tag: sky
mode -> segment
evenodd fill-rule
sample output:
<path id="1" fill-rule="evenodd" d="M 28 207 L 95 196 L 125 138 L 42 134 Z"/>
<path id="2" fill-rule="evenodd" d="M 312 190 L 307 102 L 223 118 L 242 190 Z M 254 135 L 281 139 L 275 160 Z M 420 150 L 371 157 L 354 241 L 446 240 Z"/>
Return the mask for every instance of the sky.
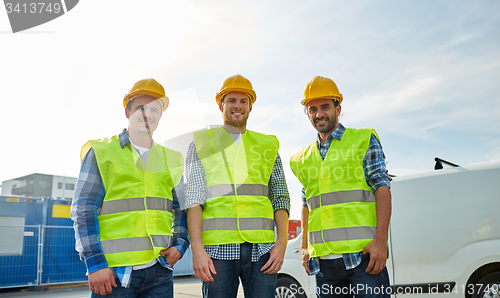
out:
<path id="1" fill-rule="evenodd" d="M 40 26 L 13 34 L 6 13 L 0 11 L 0 74 L 2 94 L 0 113 L 0 181 L 34 173 L 42 173 L 78 177 L 80 147 L 88 140 L 117 135 L 127 124 L 122 103 L 123 97 L 138 79 L 153 77 L 163 85 L 170 100 L 170 107 L 163 115 L 153 139 L 159 144 L 209 125 L 222 124 L 222 118 L 214 99 L 224 78 L 240 73 L 251 81 L 257 96 L 246 128 L 277 136 L 291 198 L 291 219 L 300 219 L 300 184 L 289 168 L 290 156 L 315 140 L 316 132 L 303 112 L 301 101 L 305 84 L 316 75 L 333 78 L 343 96 L 341 124 L 352 128 L 372 127 L 377 131 L 385 153 L 390 174 L 399 176 L 433 170 L 435 156 L 462 165 L 500 160 L 500 1 L 479 1 L 294 1 L 244 1 L 84 0 L 63 16 Z"/>

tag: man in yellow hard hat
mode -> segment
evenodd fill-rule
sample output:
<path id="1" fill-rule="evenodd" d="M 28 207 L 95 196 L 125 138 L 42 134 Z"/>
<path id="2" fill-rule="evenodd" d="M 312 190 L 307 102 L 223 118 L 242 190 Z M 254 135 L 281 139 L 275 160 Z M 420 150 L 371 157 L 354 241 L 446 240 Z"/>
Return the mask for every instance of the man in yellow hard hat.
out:
<path id="1" fill-rule="evenodd" d="M 274 298 L 278 272 L 282 266 L 287 240 L 288 218 L 290 201 L 281 161 L 278 153 L 279 143 L 275 136 L 262 134 L 246 129 L 247 120 L 257 97 L 249 80 L 240 75 L 234 75 L 225 80 L 216 96 L 216 101 L 222 114 L 224 126 L 195 133 L 193 142 L 189 148 L 186 164 L 186 201 L 189 231 L 192 243 L 193 259 L 193 268 L 195 276 L 203 281 L 203 298 L 227 298 L 236 297 L 240 280 L 243 286 L 245 297 Z"/>
<path id="2" fill-rule="evenodd" d="M 320 297 L 366 297 L 390 297 L 389 279 L 386 267 L 388 233 L 391 211 L 390 178 L 387 173 L 384 154 L 376 132 L 372 129 L 354 129 L 346 128 L 338 122 L 343 98 L 332 79 L 317 76 L 306 84 L 302 104 L 311 123 L 318 132 L 316 141 L 309 145 L 292 156 L 290 163 L 293 172 L 303 185 L 302 234 L 301 250 L 302 254 L 302 264 L 308 274 L 315 275 Z"/>
<path id="3" fill-rule="evenodd" d="M 114 297 L 173 297 L 173 266 L 182 256 L 189 245 L 186 214 L 180 207 L 179 198 L 182 193 L 183 158 L 180 153 L 163 147 L 154 142 L 152 138 L 163 112 L 167 109 L 169 101 L 162 86 L 154 78 L 137 81 L 123 100 L 125 114 L 128 119 L 128 128 L 113 137 L 89 141 L 82 149 L 81 156 L 83 160 L 73 200 L 71 211 L 76 237 L 76 249 L 86 264 L 90 289 L 93 297 L 109 296 Z"/>

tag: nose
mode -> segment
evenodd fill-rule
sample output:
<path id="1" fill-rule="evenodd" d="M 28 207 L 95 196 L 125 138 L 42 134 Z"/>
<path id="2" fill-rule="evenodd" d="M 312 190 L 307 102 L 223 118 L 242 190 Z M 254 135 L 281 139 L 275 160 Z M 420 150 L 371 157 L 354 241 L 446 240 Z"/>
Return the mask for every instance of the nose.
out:
<path id="1" fill-rule="evenodd" d="M 323 117 L 325 113 L 320 109 L 318 110 L 314 113 L 315 120 L 316 119 L 318 119 Z"/>
<path id="2" fill-rule="evenodd" d="M 144 121 L 148 121 L 150 120 L 152 115 L 151 116 L 152 112 L 148 109 L 142 109 L 141 112 L 142 116 L 144 120 Z"/>
<path id="3" fill-rule="evenodd" d="M 239 101 L 238 100 L 235 104 L 235 108 L 242 108 L 244 105 Z"/>

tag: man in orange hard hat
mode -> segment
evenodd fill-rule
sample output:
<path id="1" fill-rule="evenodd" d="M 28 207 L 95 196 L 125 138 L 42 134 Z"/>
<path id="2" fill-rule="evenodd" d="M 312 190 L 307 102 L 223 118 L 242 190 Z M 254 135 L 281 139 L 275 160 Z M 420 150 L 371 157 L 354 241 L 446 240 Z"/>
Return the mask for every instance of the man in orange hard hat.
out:
<path id="1" fill-rule="evenodd" d="M 93 297 L 109 296 L 114 297 L 173 297 L 173 266 L 182 256 L 189 245 L 187 230 L 186 214 L 180 207 L 179 200 L 182 190 L 183 160 L 181 153 L 163 147 L 154 142 L 152 138 L 163 112 L 167 109 L 169 101 L 162 86 L 154 78 L 137 81 L 123 100 L 123 104 L 129 127 L 113 137 L 89 141 L 82 149 L 81 158 L 83 159 L 72 205 L 71 211 L 76 237 L 76 249 L 86 264 L 90 289 Z"/>
<path id="2" fill-rule="evenodd" d="M 308 274 L 316 275 L 316 287 L 321 290 L 318 294 L 320 298 L 333 297 L 378 297 L 390 297 L 389 279 L 386 267 L 388 233 L 391 211 L 390 178 L 387 173 L 384 154 L 376 132 L 372 129 L 354 129 L 346 128 L 338 122 L 343 98 L 333 80 L 318 75 L 306 84 L 302 104 L 311 123 L 318 132 L 317 140 L 292 156 L 290 163 L 293 172 L 303 185 L 302 232 L 301 250 L 302 254 L 302 264 Z"/>
<path id="3" fill-rule="evenodd" d="M 190 145 L 186 162 L 187 166 L 186 201 L 189 231 L 192 243 L 193 259 L 193 268 L 195 276 L 203 281 L 203 298 L 227 298 L 236 297 L 240 280 L 246 297 L 273 298 L 275 291 L 278 272 L 282 265 L 287 242 L 288 215 L 290 201 L 281 161 L 278 153 L 279 143 L 275 136 L 262 134 L 246 129 L 247 120 L 257 97 L 249 80 L 240 75 L 234 75 L 225 80 L 216 96 L 216 101 L 222 114 L 225 126 L 195 133 L 194 142 Z M 275 223 L 277 234 L 276 239 L 274 229 Z"/>

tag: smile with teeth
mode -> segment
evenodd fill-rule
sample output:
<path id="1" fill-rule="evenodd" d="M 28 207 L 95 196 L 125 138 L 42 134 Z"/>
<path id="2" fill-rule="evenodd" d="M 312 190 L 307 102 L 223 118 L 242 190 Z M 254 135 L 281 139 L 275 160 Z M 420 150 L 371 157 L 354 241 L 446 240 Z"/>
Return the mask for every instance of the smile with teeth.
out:
<path id="1" fill-rule="evenodd" d="M 316 122 L 316 124 L 320 125 L 324 124 L 328 122 L 328 119 L 322 119 L 314 121 Z"/>

